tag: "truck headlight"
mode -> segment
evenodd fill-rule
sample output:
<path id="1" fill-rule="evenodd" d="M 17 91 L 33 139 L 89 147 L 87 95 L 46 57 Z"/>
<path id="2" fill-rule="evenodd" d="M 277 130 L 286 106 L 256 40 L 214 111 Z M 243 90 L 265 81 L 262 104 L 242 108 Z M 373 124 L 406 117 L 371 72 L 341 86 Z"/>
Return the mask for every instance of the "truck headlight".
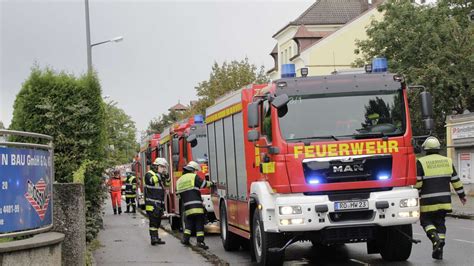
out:
<path id="1" fill-rule="evenodd" d="M 418 206 L 418 199 L 416 198 L 412 198 L 408 199 L 404 199 L 400 200 L 400 207 L 404 208 L 409 207 L 414 207 Z"/>
<path id="2" fill-rule="evenodd" d="M 280 215 L 286 215 L 297 214 L 301 214 L 302 212 L 302 210 L 300 206 L 280 206 L 279 209 Z"/>

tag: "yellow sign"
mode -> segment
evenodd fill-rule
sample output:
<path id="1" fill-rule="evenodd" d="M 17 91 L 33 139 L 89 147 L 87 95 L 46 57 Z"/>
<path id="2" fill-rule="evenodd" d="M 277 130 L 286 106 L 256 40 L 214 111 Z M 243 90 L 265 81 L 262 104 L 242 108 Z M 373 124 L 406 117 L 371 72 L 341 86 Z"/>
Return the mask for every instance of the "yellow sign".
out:
<path id="1" fill-rule="evenodd" d="M 267 163 L 263 163 L 261 164 L 262 168 L 262 173 L 267 174 L 275 173 L 275 162 L 271 162 Z"/>
<path id="2" fill-rule="evenodd" d="M 238 103 L 238 104 L 231 106 L 225 109 L 210 115 L 206 117 L 206 124 L 209 123 L 219 120 L 223 118 L 239 112 L 242 110 L 242 103 Z"/>
<path id="3" fill-rule="evenodd" d="M 161 145 L 169 141 L 170 141 L 171 136 L 169 135 L 161 139 L 159 143 L 161 144 L 159 145 Z"/>
<path id="4" fill-rule="evenodd" d="M 302 155 L 306 158 L 325 157 L 338 156 L 348 156 L 370 154 L 376 154 L 393 153 L 399 151 L 398 142 L 394 140 L 388 141 L 375 141 L 352 143 L 342 143 L 324 144 L 320 144 L 304 146 L 294 146 L 294 158 L 299 158 L 300 155 Z"/>

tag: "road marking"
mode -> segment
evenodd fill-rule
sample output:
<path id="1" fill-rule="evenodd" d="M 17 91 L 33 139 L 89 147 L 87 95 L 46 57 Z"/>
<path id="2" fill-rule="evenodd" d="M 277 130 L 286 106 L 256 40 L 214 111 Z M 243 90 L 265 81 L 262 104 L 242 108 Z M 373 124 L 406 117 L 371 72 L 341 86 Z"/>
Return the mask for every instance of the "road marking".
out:
<path id="1" fill-rule="evenodd" d="M 460 239 L 453 239 L 453 240 L 461 242 L 470 243 L 470 244 L 474 244 L 474 242 L 473 241 L 469 241 Z"/>
<path id="2" fill-rule="evenodd" d="M 417 235 L 424 236 L 425 234 L 418 233 L 414 233 L 412 234 Z"/>
<path id="3" fill-rule="evenodd" d="M 362 265 L 368 265 L 370 264 L 354 259 L 350 259 L 350 261 L 358 263 Z"/>

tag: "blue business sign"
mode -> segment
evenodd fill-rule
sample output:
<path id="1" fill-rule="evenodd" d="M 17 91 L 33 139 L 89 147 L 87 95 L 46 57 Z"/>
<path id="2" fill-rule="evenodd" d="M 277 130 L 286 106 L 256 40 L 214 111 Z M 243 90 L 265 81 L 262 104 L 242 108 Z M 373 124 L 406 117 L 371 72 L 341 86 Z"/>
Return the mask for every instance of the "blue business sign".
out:
<path id="1" fill-rule="evenodd" d="M 10 148 L 0 147 L 0 234 L 17 232 L 47 227 L 52 224 L 52 178 L 53 174 L 52 163 L 52 158 L 49 151 L 36 149 Z"/>

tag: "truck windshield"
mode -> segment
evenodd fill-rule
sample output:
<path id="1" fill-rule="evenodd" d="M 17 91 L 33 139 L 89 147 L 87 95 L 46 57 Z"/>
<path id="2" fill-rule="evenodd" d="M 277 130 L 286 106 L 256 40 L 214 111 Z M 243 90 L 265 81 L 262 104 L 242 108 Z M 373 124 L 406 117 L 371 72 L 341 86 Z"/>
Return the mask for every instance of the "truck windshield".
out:
<path id="1" fill-rule="evenodd" d="M 204 136 L 197 136 L 197 144 L 196 146 L 192 148 L 192 157 L 193 161 L 195 161 L 199 163 L 204 163 L 208 161 L 207 146 L 207 142 L 205 134 Z"/>
<path id="2" fill-rule="evenodd" d="M 316 94 L 312 95 L 289 95 L 288 111 L 286 115 L 279 119 L 282 136 L 289 141 L 313 140 L 318 141 L 327 139 L 336 140 L 343 138 L 370 138 L 387 136 L 402 135 L 405 131 L 405 111 L 402 90 L 394 91 L 377 91 L 350 93 Z"/>

